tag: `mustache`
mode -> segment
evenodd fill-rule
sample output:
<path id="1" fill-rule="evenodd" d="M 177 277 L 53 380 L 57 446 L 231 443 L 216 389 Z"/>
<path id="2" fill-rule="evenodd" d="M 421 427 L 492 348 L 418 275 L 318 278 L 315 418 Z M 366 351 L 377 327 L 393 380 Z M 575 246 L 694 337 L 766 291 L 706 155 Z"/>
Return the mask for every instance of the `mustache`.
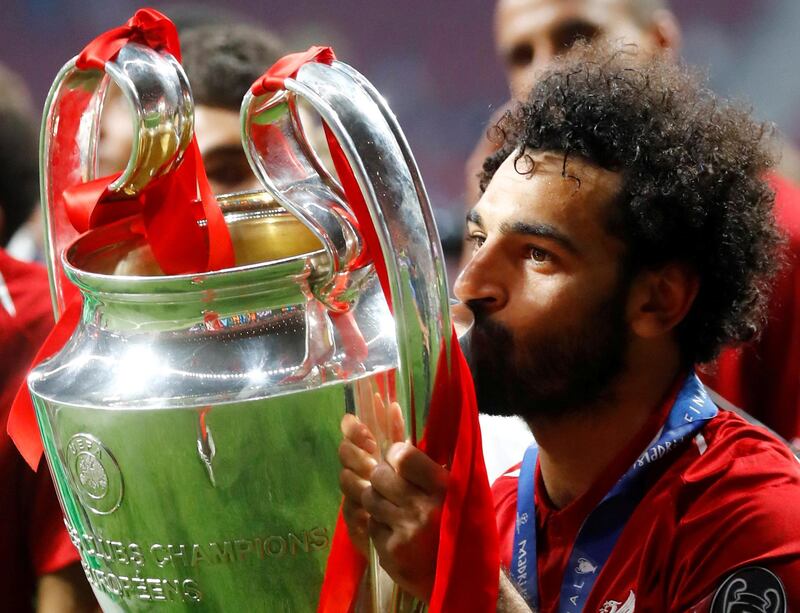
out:
<path id="1" fill-rule="evenodd" d="M 467 304 L 474 316 L 474 322 L 467 340 L 469 351 L 466 357 L 471 366 L 478 367 L 480 363 L 486 369 L 486 359 L 491 357 L 495 362 L 499 348 L 503 348 L 504 355 L 508 355 L 515 343 L 514 335 L 506 325 L 496 320 L 482 304 Z"/>
<path id="2" fill-rule="evenodd" d="M 465 304 L 474 315 L 473 333 L 477 329 L 481 329 L 481 333 L 496 333 L 506 338 L 511 338 L 512 334 L 508 327 L 494 319 L 484 304 L 480 302 L 467 302 Z"/>

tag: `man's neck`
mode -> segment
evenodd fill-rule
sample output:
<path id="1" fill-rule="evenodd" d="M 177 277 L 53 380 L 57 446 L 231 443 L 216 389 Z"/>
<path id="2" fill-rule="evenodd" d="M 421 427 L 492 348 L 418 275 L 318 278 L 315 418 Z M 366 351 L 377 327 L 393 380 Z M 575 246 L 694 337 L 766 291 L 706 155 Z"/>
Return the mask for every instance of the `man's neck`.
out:
<path id="1" fill-rule="evenodd" d="M 562 418 L 531 419 L 528 423 L 539 446 L 540 468 L 547 493 L 555 508 L 563 508 L 587 492 L 623 449 L 631 443 L 660 405 L 681 370 L 677 362 L 670 368 L 659 368 L 637 373 L 624 373 L 614 384 L 608 400 L 593 406 L 584 407 Z"/>

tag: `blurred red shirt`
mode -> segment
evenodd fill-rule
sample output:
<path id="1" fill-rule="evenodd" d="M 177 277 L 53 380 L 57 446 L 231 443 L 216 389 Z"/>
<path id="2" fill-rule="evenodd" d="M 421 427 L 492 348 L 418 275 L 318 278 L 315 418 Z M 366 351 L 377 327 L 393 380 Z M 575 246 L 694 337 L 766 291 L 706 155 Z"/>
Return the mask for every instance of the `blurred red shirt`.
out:
<path id="1" fill-rule="evenodd" d="M 713 399 L 725 408 L 741 408 L 788 440 L 800 442 L 800 187 L 777 175 L 772 175 L 769 180 L 776 194 L 775 213 L 779 227 L 786 233 L 787 243 L 784 252 L 788 263 L 773 285 L 766 325 L 759 339 L 742 347 L 723 351 L 715 364 L 705 368 L 698 373 L 705 384 L 717 394 Z"/>
<path id="2" fill-rule="evenodd" d="M 2 421 L 0 432 L 0 490 L 3 502 L 0 506 L 0 542 L 3 546 L 0 561 L 0 590 L 3 594 L 3 610 L 18 612 L 32 611 L 37 579 L 42 575 L 54 572 L 80 560 L 78 552 L 71 543 L 64 525 L 62 513 L 47 466 L 43 462 L 38 471 L 34 473 L 21 457 L 7 433 L 5 426 L 13 400 L 28 371 L 32 359 L 54 325 L 47 273 L 41 266 L 17 261 L 0 248 L 0 378 L 0 414 Z"/>

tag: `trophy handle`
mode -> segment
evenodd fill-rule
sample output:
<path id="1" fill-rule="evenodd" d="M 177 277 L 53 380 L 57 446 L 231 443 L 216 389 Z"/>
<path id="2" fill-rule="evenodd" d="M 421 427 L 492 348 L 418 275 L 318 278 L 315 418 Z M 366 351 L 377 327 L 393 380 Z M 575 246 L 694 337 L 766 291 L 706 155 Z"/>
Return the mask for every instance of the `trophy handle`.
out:
<path id="1" fill-rule="evenodd" d="M 406 411 L 406 420 L 412 442 L 421 437 L 433 391 L 433 381 L 440 352 L 449 348 L 451 329 L 444 260 L 429 201 L 414 158 L 399 125 L 380 94 L 354 69 L 336 60 L 332 64 L 304 63 L 294 78 L 285 78 L 284 89 L 258 96 L 248 93 L 242 104 L 243 143 L 256 174 L 277 201 L 300 218 L 322 240 L 336 266 L 353 267 L 361 253 L 347 244 L 348 233 L 357 231 L 349 221 L 351 212 L 343 200 L 341 186 L 324 168 L 303 134 L 296 112 L 298 98 L 304 100 L 320 117 L 338 142 L 363 195 L 380 243 L 381 253 L 372 254 L 385 260 L 395 321 L 400 362 L 397 383 L 397 397 Z M 259 138 L 258 130 L 272 136 Z"/>
<path id="2" fill-rule="evenodd" d="M 342 188 L 326 169 L 311 145 L 300 117 L 297 93 L 282 90 L 271 96 L 254 96 L 249 90 L 242 103 L 241 122 L 243 146 L 254 173 L 279 204 L 292 213 L 318 238 L 327 253 L 330 268 L 328 280 L 315 288 L 315 296 L 331 310 L 340 312 L 349 310 L 352 296 L 348 290 L 364 276 L 356 272 L 363 266 L 363 243 L 354 222 L 355 216 L 346 203 Z"/>
<path id="3" fill-rule="evenodd" d="M 41 201 L 45 224 L 45 256 L 49 272 L 54 311 L 57 320 L 65 307 L 64 285 L 66 281 L 61 258 L 64 250 L 78 235 L 67 217 L 64 195 L 66 189 L 95 179 L 97 171 L 97 151 L 102 107 L 109 84 L 112 80 L 119 88 L 128 102 L 133 124 L 132 149 L 126 168 L 108 189 L 123 198 L 136 195 L 154 179 L 164 175 L 176 167 L 190 143 L 193 132 L 193 102 L 187 78 L 181 66 L 171 54 L 136 43 L 130 42 L 121 48 L 115 59 L 106 63 L 103 71 L 77 69 L 75 57 L 61 69 L 50 90 L 45 104 L 40 143 L 40 177 Z"/>

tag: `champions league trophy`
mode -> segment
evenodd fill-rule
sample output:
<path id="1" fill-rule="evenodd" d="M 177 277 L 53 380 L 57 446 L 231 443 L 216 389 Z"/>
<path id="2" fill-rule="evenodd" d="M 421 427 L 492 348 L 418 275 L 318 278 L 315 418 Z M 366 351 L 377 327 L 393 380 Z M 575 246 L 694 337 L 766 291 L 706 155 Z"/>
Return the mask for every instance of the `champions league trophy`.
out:
<path id="1" fill-rule="evenodd" d="M 130 41 L 101 70 L 78 69 L 74 59 L 60 71 L 46 102 L 41 150 L 42 198 L 48 231 L 49 263 L 57 317 L 68 309 L 68 282 L 79 288 L 83 304 L 77 328 L 61 350 L 34 369 L 28 379 L 47 458 L 73 542 L 80 551 L 84 570 L 104 611 L 315 611 L 341 498 L 338 483 L 339 424 L 345 410 L 373 423 L 379 434 L 388 404 L 396 400 L 403 409 L 408 438 L 421 437 L 439 355 L 450 341 L 450 319 L 442 254 L 427 197 L 410 149 L 386 102 L 362 76 L 341 62 L 304 64 L 280 89 L 247 94 L 242 107 L 243 145 L 266 191 L 217 197 L 233 242 L 235 266 L 196 274 L 163 274 L 134 215 L 77 234 L 64 213 L 64 190 L 94 180 L 101 109 L 108 85 L 115 82 L 130 105 L 135 139 L 127 167 L 107 189 L 124 201 L 176 170 L 193 135 L 193 104 L 187 78 L 172 54 Z M 321 118 L 371 216 L 380 251 L 370 253 L 343 187 L 312 146 L 301 105 Z M 364 609 L 397 608 L 397 598 L 382 596 L 373 560 L 373 588 Z M 391 312 L 374 268 L 385 267 Z"/>

